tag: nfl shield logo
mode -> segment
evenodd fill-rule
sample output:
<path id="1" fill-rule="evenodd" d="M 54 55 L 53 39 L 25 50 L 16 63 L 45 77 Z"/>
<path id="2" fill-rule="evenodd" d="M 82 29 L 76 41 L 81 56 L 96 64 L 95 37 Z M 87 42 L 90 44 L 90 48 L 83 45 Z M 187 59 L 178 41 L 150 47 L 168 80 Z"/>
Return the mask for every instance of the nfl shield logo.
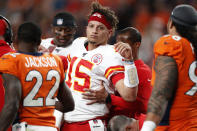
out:
<path id="1" fill-rule="evenodd" d="M 63 19 L 57 19 L 57 25 L 62 25 L 63 23 Z"/>

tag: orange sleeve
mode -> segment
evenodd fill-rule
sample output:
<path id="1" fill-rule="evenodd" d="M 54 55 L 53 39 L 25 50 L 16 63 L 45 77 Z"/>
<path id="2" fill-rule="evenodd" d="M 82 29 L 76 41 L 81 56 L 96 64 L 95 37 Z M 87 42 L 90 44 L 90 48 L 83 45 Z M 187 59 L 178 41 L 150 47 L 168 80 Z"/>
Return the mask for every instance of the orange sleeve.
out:
<path id="1" fill-rule="evenodd" d="M 0 72 L 3 73 L 11 74 L 17 76 L 18 76 L 17 71 L 18 70 L 17 65 L 17 57 L 13 55 L 13 56 L 9 54 L 7 55 L 5 55 L 0 58 Z"/>

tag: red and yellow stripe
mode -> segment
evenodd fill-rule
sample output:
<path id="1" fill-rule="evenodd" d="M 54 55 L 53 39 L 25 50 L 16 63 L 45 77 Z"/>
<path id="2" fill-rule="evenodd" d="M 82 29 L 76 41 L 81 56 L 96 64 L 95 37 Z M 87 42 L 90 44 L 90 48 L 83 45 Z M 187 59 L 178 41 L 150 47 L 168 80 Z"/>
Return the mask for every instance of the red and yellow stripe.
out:
<path id="1" fill-rule="evenodd" d="M 114 67 L 109 67 L 105 72 L 105 76 L 108 80 L 109 75 L 110 77 L 112 73 L 117 72 L 124 71 L 124 66 L 112 66 Z"/>
<path id="2" fill-rule="evenodd" d="M 71 58 L 69 53 L 67 56 L 68 61 L 71 62 Z"/>

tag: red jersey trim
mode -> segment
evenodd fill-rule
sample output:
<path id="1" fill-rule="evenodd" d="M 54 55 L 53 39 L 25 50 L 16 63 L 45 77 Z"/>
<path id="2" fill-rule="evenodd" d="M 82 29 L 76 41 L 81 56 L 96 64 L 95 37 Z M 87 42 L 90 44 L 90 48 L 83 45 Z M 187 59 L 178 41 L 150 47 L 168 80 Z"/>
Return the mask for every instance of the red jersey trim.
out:
<path id="1" fill-rule="evenodd" d="M 118 73 L 112 76 L 111 79 L 112 82 L 114 86 L 115 86 L 118 81 L 122 79 L 124 79 L 124 73 L 122 72 L 120 73 Z"/>

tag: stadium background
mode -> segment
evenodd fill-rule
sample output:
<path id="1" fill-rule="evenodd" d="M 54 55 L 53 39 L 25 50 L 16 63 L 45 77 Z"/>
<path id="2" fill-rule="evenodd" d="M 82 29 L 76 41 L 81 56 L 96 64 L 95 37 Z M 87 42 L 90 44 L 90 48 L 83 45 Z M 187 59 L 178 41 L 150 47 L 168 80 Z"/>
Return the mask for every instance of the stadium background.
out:
<path id="1" fill-rule="evenodd" d="M 137 28 L 143 35 L 142 44 L 140 48 L 140 57 L 146 62 L 144 63 L 148 64 L 151 68 L 153 55 L 152 52 L 154 43 L 161 35 L 166 34 L 166 24 L 168 20 L 169 14 L 173 7 L 179 4 L 183 4 L 183 3 L 192 5 L 197 9 L 197 0 L 98 0 L 103 6 L 108 6 L 114 10 L 118 16 L 119 19 L 118 30 L 122 29 L 128 26 L 132 26 Z M 42 29 L 43 33 L 43 38 L 50 37 L 52 36 L 51 31 L 51 24 L 53 17 L 57 12 L 62 11 L 68 11 L 72 13 L 75 17 L 77 21 L 78 26 L 77 33 L 76 37 L 85 35 L 85 27 L 87 24 L 87 14 L 89 10 L 89 6 L 92 0 L 0 0 L 0 14 L 3 15 L 10 20 L 14 33 L 14 37 L 17 28 L 22 22 L 27 21 L 33 21 L 40 25 Z M 114 43 L 114 36 L 109 43 Z"/>

